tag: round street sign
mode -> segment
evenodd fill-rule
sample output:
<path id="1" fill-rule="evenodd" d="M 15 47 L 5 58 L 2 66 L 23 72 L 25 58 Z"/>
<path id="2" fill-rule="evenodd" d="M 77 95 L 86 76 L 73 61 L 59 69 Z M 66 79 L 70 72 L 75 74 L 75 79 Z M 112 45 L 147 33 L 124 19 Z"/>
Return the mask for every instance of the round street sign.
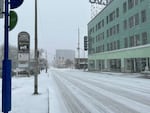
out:
<path id="1" fill-rule="evenodd" d="M 9 28 L 10 31 L 15 27 L 17 23 L 18 17 L 15 11 L 10 11 L 10 30 Z"/>
<path id="2" fill-rule="evenodd" d="M 22 4 L 24 0 L 10 0 L 10 8 L 13 9 L 17 8 Z"/>

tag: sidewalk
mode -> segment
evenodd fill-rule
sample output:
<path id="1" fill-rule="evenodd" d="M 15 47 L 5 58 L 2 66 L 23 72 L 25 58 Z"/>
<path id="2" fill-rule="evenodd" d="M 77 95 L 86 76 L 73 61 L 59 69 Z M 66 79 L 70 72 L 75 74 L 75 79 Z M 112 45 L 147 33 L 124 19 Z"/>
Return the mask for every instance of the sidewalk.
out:
<path id="1" fill-rule="evenodd" d="M 10 113 L 48 113 L 48 89 L 49 83 L 47 74 L 45 72 L 41 72 L 41 73 L 38 77 L 38 86 L 39 95 L 33 95 L 34 89 L 34 77 L 13 77 L 12 80 L 12 109 Z M 1 84 L 2 80 L 0 78 L 0 100 L 2 100 L 1 97 Z M 1 101 L 0 103 L 0 113 L 1 113 L 2 109 L 1 111 Z"/>

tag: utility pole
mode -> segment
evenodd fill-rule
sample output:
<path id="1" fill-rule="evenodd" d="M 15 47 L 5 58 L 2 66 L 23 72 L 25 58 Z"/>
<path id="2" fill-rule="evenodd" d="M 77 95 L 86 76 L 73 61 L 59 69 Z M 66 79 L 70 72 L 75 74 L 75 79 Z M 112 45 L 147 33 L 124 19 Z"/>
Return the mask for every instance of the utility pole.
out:
<path id="1" fill-rule="evenodd" d="M 48 65 L 47 54 L 47 50 L 46 52 L 46 74 L 47 72 Z"/>
<path id="2" fill-rule="evenodd" d="M 80 69 L 80 31 L 78 27 L 78 49 L 77 47 L 78 53 L 78 57 L 77 64 L 77 68 Z"/>
<path id="3" fill-rule="evenodd" d="M 35 54 L 34 52 L 35 64 L 35 70 L 34 83 L 34 94 L 37 95 L 38 93 L 38 70 L 39 72 L 38 65 L 38 42 L 37 29 L 37 0 L 35 0 L 35 52 L 34 50 Z"/>

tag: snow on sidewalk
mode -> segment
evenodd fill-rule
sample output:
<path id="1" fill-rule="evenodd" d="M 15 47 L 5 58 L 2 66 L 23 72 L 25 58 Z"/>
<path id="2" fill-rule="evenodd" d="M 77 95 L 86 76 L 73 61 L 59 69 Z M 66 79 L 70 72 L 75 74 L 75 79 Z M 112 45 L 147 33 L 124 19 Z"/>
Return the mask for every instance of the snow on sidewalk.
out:
<path id="1" fill-rule="evenodd" d="M 10 113 L 48 113 L 48 94 L 49 80 L 47 75 L 45 72 L 41 72 L 41 73 L 38 77 L 38 89 L 39 95 L 33 95 L 34 89 L 34 77 L 13 77 L 12 80 L 12 109 Z M 1 89 L 2 81 L 0 78 L 0 100 L 1 100 L 1 96 L 2 94 Z M 1 111 L 1 102 L 0 103 L 0 113 L 1 113 L 2 109 Z"/>

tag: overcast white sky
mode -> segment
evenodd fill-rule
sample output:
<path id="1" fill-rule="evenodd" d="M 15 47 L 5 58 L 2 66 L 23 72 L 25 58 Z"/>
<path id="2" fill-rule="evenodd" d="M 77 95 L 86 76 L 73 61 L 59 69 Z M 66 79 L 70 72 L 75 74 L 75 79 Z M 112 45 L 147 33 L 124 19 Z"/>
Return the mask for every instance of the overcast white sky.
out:
<path id="1" fill-rule="evenodd" d="M 90 20 L 90 16 L 91 14 L 90 9 L 90 5 L 89 0 L 37 0 L 38 2 L 38 40 L 39 48 L 42 48 L 48 51 L 48 54 L 52 56 L 55 54 L 55 50 L 58 49 L 71 49 L 76 50 L 78 41 L 78 26 L 80 29 L 81 48 L 83 48 L 83 39 L 84 35 L 87 35 L 87 25 Z M 17 37 L 19 32 L 24 31 L 28 32 L 30 34 L 31 40 L 31 49 L 34 49 L 34 0 L 24 0 L 24 3 L 19 8 L 15 9 L 18 15 L 18 22 L 16 27 L 10 33 L 10 43 L 11 45 L 15 45 L 17 48 Z M 3 32 L 4 24 L 3 26 L 4 20 L 0 18 L 0 45 L 3 44 L 3 38 L 4 30 Z"/>

